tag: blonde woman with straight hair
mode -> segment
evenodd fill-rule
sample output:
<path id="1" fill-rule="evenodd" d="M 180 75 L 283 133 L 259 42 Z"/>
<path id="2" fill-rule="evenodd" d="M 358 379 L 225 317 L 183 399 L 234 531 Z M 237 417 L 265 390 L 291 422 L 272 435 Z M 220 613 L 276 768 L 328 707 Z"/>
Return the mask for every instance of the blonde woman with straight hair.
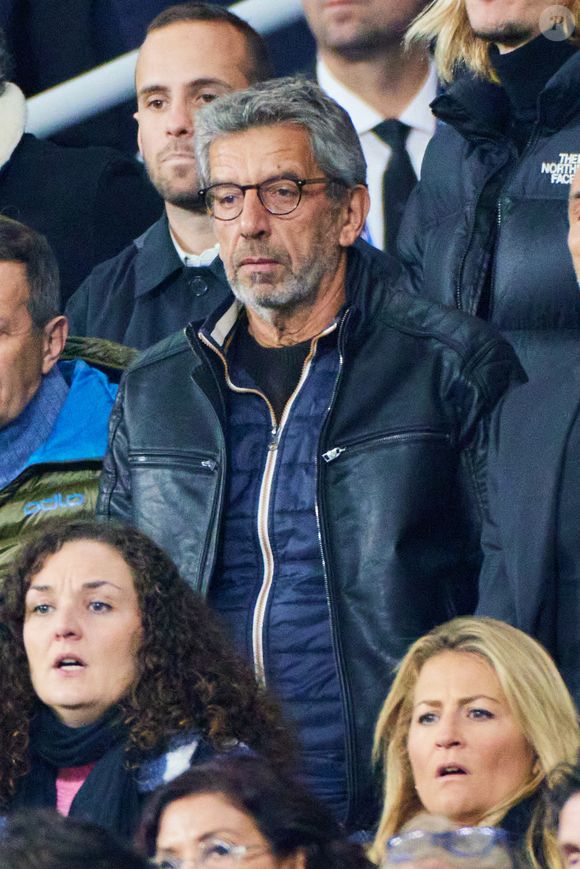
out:
<path id="1" fill-rule="evenodd" d="M 469 21 L 465 0 L 434 0 L 413 22 L 407 32 L 405 40 L 408 45 L 420 42 L 434 43 L 434 55 L 439 76 L 446 83 L 451 82 L 458 67 L 464 65 L 481 77 L 497 83 L 499 79 L 489 59 L 489 40 L 482 39 L 476 35 Z M 557 4 L 568 7 L 578 24 L 580 20 L 580 0 L 563 0 Z M 569 39 L 576 45 L 580 45 L 580 33 L 577 29 Z"/>
<path id="2" fill-rule="evenodd" d="M 426 151 L 419 180 L 408 201 L 397 239 L 398 258 L 404 267 L 402 286 L 429 299 L 490 321 L 510 340 L 530 380 L 554 367 L 568 364 L 580 339 L 580 305 L 577 281 L 566 244 L 568 189 L 577 164 L 580 138 L 580 0 L 433 0 L 413 22 L 406 34 L 407 44 L 416 48 L 426 44 L 433 48 L 438 75 L 448 85 L 430 105 L 439 125 Z M 511 591 L 510 582 L 492 577 L 486 564 L 479 584 L 484 593 L 477 612 L 501 617 L 514 603 L 500 599 Z M 543 635 L 556 636 L 558 613 Z M 486 594 L 492 587 L 495 599 Z"/>
<path id="3" fill-rule="evenodd" d="M 386 841 L 421 811 L 444 814 L 460 825 L 500 825 L 515 806 L 524 812 L 526 832 L 522 847 L 527 862 L 536 869 L 559 866 L 553 831 L 536 829 L 534 797 L 550 770 L 562 761 L 573 762 L 580 744 L 576 708 L 554 663 L 539 643 L 517 629 L 494 619 L 461 617 L 443 624 L 416 641 L 405 656 L 380 713 L 375 733 L 373 757 L 384 769 L 384 808 L 371 854 L 376 863 L 382 859 Z"/>

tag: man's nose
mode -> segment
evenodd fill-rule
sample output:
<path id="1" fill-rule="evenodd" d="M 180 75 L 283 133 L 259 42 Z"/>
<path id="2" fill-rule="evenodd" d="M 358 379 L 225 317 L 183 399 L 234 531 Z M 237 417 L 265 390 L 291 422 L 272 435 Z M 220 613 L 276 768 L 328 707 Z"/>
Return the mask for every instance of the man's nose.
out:
<path id="1" fill-rule="evenodd" d="M 179 100 L 172 103 L 166 114 L 166 118 L 167 134 L 174 136 L 193 135 L 193 111 L 188 102 Z"/>
<path id="2" fill-rule="evenodd" d="M 242 210 L 240 217 L 240 232 L 245 237 L 251 238 L 269 234 L 270 230 L 270 215 L 260 201 L 257 190 L 253 189 L 245 192 Z"/>

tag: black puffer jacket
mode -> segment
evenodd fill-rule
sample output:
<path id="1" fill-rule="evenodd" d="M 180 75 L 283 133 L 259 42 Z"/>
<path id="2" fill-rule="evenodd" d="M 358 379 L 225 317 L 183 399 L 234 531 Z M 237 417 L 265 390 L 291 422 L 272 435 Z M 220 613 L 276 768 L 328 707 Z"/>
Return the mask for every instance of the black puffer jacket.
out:
<path id="1" fill-rule="evenodd" d="M 389 686 L 392 670 L 412 640 L 453 615 L 472 612 L 476 605 L 480 518 L 485 499 L 487 417 L 520 369 L 512 349 L 496 331 L 475 319 L 417 297 L 389 291 L 395 276 L 393 261 L 363 243 L 348 254 L 347 291 L 349 305 L 339 327 L 338 344 L 342 362 L 319 443 L 317 503 L 335 654 L 343 696 L 350 803 L 349 825 L 369 823 L 370 752 L 375 719 Z M 126 519 L 153 537 L 173 557 L 190 584 L 205 594 L 211 582 L 219 543 L 228 460 L 225 451 L 225 385 L 223 365 L 200 341 L 192 324 L 185 334 L 176 335 L 145 352 L 126 374 L 111 418 L 110 439 L 97 511 L 103 516 Z"/>
<path id="2" fill-rule="evenodd" d="M 491 320 L 513 342 L 529 375 L 547 369 L 576 347 L 580 336 L 580 294 L 566 243 L 569 185 L 580 156 L 580 50 L 559 68 L 539 96 L 537 117 L 529 142 L 520 156 L 506 132 L 509 103 L 502 87 L 468 77 L 460 79 L 432 104 L 434 112 L 445 124 L 432 139 L 423 164 L 421 180 L 409 203 L 399 238 L 399 248 L 412 287 L 429 298 Z"/>

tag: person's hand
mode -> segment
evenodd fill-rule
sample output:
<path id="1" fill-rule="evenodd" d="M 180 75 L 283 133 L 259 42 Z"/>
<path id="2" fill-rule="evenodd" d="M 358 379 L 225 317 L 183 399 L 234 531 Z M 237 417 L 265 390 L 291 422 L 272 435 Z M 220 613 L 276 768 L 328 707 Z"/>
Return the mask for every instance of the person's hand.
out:
<path id="1" fill-rule="evenodd" d="M 569 203 L 569 225 L 568 244 L 577 277 L 580 285 L 580 167 L 579 167 L 572 182 Z"/>

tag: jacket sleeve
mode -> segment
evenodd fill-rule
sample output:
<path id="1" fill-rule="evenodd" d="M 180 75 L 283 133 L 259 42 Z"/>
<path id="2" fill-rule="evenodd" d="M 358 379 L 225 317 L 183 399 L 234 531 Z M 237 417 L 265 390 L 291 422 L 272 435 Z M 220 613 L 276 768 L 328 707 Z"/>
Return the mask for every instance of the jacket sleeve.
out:
<path id="1" fill-rule="evenodd" d="M 498 493 L 499 485 L 499 434 L 503 401 L 493 412 L 490 424 L 487 465 L 487 497 L 488 505 L 484 515 L 481 540 L 483 560 L 479 583 L 479 600 L 476 614 L 495 617 L 512 624 L 516 624 L 515 608 L 509 584 L 502 539 L 501 504 Z"/>
<path id="2" fill-rule="evenodd" d="M 510 389 L 526 380 L 525 374 L 511 345 L 499 335 L 490 339 L 464 367 L 463 376 L 465 389 L 461 420 L 459 424 L 459 437 L 467 485 L 471 491 L 471 499 L 481 522 L 488 512 L 487 461 L 491 418 L 501 399 Z"/>
<path id="3" fill-rule="evenodd" d="M 128 439 L 124 417 L 124 406 L 126 386 L 125 376 L 121 382 L 110 418 L 109 425 L 109 443 L 107 452 L 104 458 L 96 510 L 97 516 L 106 520 L 115 519 L 132 524 L 132 497 L 128 458 Z"/>
<path id="4" fill-rule="evenodd" d="M 398 257 L 404 267 L 401 276 L 398 281 L 398 287 L 408 292 L 414 292 L 421 293 L 423 285 L 423 251 L 422 240 L 424 236 L 421 217 L 422 210 L 421 201 L 422 193 L 421 182 L 418 182 L 412 191 L 407 202 L 397 241 Z"/>

